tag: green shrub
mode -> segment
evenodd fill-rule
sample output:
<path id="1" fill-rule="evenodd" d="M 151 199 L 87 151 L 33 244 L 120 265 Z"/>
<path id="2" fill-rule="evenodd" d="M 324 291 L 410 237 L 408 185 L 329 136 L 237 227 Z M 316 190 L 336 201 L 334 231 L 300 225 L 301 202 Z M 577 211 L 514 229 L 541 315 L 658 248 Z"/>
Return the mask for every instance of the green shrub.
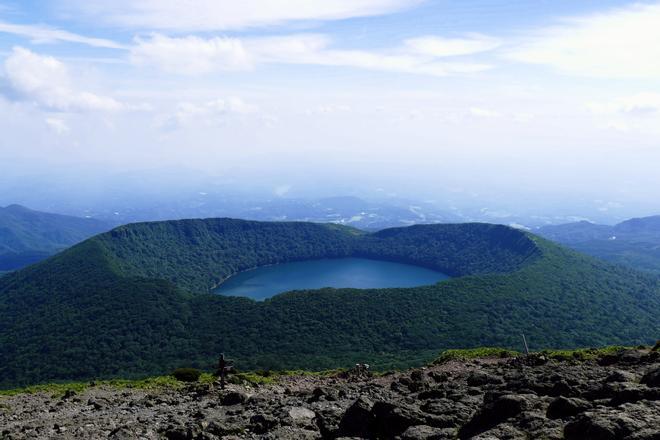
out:
<path id="1" fill-rule="evenodd" d="M 248 372 L 233 374 L 227 378 L 228 383 L 237 384 L 246 384 L 255 385 L 270 384 L 276 382 L 277 376 L 273 374 L 265 376 L 257 373 Z"/>
<path id="2" fill-rule="evenodd" d="M 631 347 L 619 346 L 605 346 L 607 347 L 595 348 L 588 348 L 569 350 L 544 350 L 540 353 L 551 359 L 562 361 L 570 361 L 568 360 L 579 361 L 595 360 L 605 356 L 614 355 Z"/>
<path id="3" fill-rule="evenodd" d="M 179 368 L 174 370 L 171 375 L 176 379 L 183 382 L 197 382 L 202 374 L 201 371 L 194 368 Z"/>
<path id="4" fill-rule="evenodd" d="M 444 363 L 453 360 L 463 360 L 479 358 L 506 358 L 518 356 L 520 353 L 515 351 L 502 348 L 490 347 L 478 347 L 480 348 L 466 349 L 451 349 L 443 351 L 440 355 L 433 363 L 438 364 Z"/>
<path id="5" fill-rule="evenodd" d="M 656 352 L 656 351 L 660 351 L 660 340 L 658 340 L 655 344 L 651 351 Z"/>

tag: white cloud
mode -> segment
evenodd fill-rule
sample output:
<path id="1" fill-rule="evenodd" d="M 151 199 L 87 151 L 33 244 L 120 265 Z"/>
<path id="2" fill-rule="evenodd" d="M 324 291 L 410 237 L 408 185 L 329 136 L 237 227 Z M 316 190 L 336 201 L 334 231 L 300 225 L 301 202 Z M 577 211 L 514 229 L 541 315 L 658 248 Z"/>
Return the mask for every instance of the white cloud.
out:
<path id="1" fill-rule="evenodd" d="M 634 116 L 641 116 L 653 114 L 660 112 L 660 93 L 654 93 L 646 92 L 620 98 L 616 100 L 607 102 L 594 102 L 587 105 L 588 109 L 597 114 L 622 114 Z"/>
<path id="2" fill-rule="evenodd" d="M 327 35 L 305 34 L 273 37 L 233 38 L 223 38 L 217 37 L 206 39 L 194 36 L 180 37 L 170 37 L 155 33 L 151 37 L 137 39 L 136 44 L 131 51 L 131 58 L 134 63 L 140 65 L 153 65 L 168 72 L 184 74 L 202 74 L 218 71 L 250 70 L 261 64 L 276 63 L 350 67 L 391 72 L 421 74 L 440 76 L 475 73 L 490 69 L 489 65 L 465 61 L 443 61 L 444 56 L 450 56 L 448 51 L 443 57 L 427 53 L 421 54 L 419 45 L 409 44 L 381 51 L 347 50 L 338 50 L 330 48 L 332 41 Z M 452 55 L 456 55 L 460 48 L 451 49 Z M 464 47 L 460 51 L 467 53 L 468 48 Z M 482 45 L 479 51 L 487 50 Z M 475 45 L 471 50 L 477 50 Z"/>
<path id="3" fill-rule="evenodd" d="M 481 118 L 497 118 L 502 116 L 501 113 L 497 112 L 497 111 L 485 108 L 477 107 L 471 107 L 469 110 L 470 115 Z"/>
<path id="4" fill-rule="evenodd" d="M 23 99 L 30 101 L 46 109 L 60 111 L 86 111 L 91 110 L 114 111 L 122 109 L 123 105 L 112 98 L 85 91 L 76 90 L 72 84 L 68 69 L 63 63 L 53 57 L 40 55 L 21 47 L 15 47 L 10 55 L 6 60 L 4 66 L 6 77 L 13 91 Z"/>
<path id="5" fill-rule="evenodd" d="M 288 193 L 289 193 L 292 188 L 292 186 L 287 184 L 277 185 L 273 190 L 274 194 L 279 197 L 283 197 Z"/>
<path id="6" fill-rule="evenodd" d="M 515 223 L 509 223 L 509 226 L 516 229 L 519 229 L 527 231 L 532 231 L 532 229 L 522 224 L 517 223 L 513 222 Z"/>
<path id="7" fill-rule="evenodd" d="M 614 9 L 604 13 L 565 20 L 559 25 L 541 30 L 533 34 L 525 41 L 506 55 L 512 59 L 524 62 L 551 66 L 565 73 L 592 77 L 615 78 L 657 78 L 660 73 L 660 4 L 637 4 L 624 8 Z"/>
<path id="8" fill-rule="evenodd" d="M 61 135 L 66 133 L 70 131 L 69 127 L 64 120 L 57 118 L 50 117 L 45 119 L 45 121 L 49 128 L 56 133 Z"/>
<path id="9" fill-rule="evenodd" d="M 83 36 L 66 31 L 45 26 L 39 25 L 20 25 L 0 22 L 0 32 L 9 33 L 29 38 L 34 43 L 50 43 L 60 41 L 78 43 L 96 47 L 119 49 L 126 49 L 126 47 L 120 44 L 110 40 L 97 38 L 92 38 Z"/>
<path id="10" fill-rule="evenodd" d="M 321 105 L 311 109 L 308 109 L 305 113 L 310 115 L 321 114 L 329 114 L 346 113 L 351 111 L 351 106 L 344 104 L 329 104 L 325 105 Z"/>
<path id="11" fill-rule="evenodd" d="M 606 130 L 632 134 L 644 134 L 656 136 L 660 133 L 660 93 L 645 92 L 621 97 L 617 99 L 589 102 L 586 107 L 595 117 L 595 121 L 598 127 Z"/>
<path id="12" fill-rule="evenodd" d="M 135 46 L 131 51 L 131 61 L 138 65 L 154 65 L 167 72 L 182 74 L 202 74 L 214 71 L 249 70 L 253 64 L 243 44 L 240 40 L 232 38 L 216 38 L 204 39 L 194 36 L 190 36 L 182 38 L 172 38 L 157 34 L 148 39 L 138 38 Z"/>
<path id="13" fill-rule="evenodd" d="M 490 65 L 480 63 L 462 62 L 447 62 L 414 55 L 371 52 L 356 50 L 328 50 L 319 53 L 310 58 L 299 60 L 304 64 L 314 64 L 332 66 L 352 67 L 373 70 L 400 73 L 421 74 L 435 76 L 444 76 L 460 74 L 469 74 L 481 72 L 490 69 Z"/>
<path id="14" fill-rule="evenodd" d="M 163 0 L 65 0 L 65 6 L 71 14 L 77 16 L 86 15 L 107 24 L 145 29 L 188 31 L 234 30 L 255 27 L 271 26 L 296 21 L 325 21 L 379 15 L 395 12 L 419 4 L 421 0 L 262 0 L 191 0 L 185 1 Z"/>
<path id="15" fill-rule="evenodd" d="M 208 125 L 212 126 L 224 122 L 227 116 L 232 115 L 247 115 L 259 112 L 258 106 L 247 103 L 243 100 L 237 97 L 232 97 L 227 99 L 218 99 L 201 103 L 184 102 L 179 104 L 174 114 L 169 116 L 160 124 L 162 128 L 171 129 L 175 129 L 195 123 Z"/>
<path id="16" fill-rule="evenodd" d="M 517 112 L 519 113 L 515 113 L 512 115 L 512 119 L 514 122 L 521 123 L 527 123 L 531 121 L 535 118 L 534 114 L 525 112 Z"/>
<path id="17" fill-rule="evenodd" d="M 497 39 L 487 36 L 478 34 L 474 34 L 466 38 L 445 38 L 431 35 L 404 40 L 404 46 L 414 53 L 422 55 L 426 55 L 434 57 L 441 57 L 465 55 L 473 54 L 492 50 L 500 46 L 501 42 Z"/>
<path id="18" fill-rule="evenodd" d="M 619 132 L 626 133 L 630 132 L 633 128 L 630 124 L 622 121 L 609 121 L 603 126 L 607 129 L 612 130 Z"/>

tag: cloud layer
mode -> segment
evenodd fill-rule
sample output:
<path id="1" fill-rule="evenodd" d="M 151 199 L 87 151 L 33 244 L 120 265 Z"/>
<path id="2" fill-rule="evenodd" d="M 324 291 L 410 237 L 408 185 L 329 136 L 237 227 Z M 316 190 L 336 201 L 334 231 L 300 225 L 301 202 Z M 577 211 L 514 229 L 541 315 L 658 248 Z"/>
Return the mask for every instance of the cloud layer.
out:
<path id="1" fill-rule="evenodd" d="M 240 71 L 251 70 L 260 65 L 272 63 L 306 65 L 337 66 L 402 73 L 412 73 L 439 76 L 475 73 L 490 69 L 491 65 L 469 61 L 444 60 L 450 57 L 484 52 L 495 48 L 500 44 L 496 40 L 481 36 L 473 36 L 469 38 L 451 39 L 429 36 L 406 40 L 399 46 L 377 51 L 334 49 L 329 35 L 305 34 L 272 37 L 230 38 L 223 37 L 201 38 L 196 36 L 170 37 L 160 34 L 154 34 L 149 37 L 136 39 L 136 44 L 131 50 L 131 60 L 137 65 L 151 65 L 171 73 L 186 74 L 203 74 L 221 71 Z"/>
<path id="2" fill-rule="evenodd" d="M 239 97 L 231 97 L 227 99 L 217 99 L 200 103 L 186 102 L 179 103 L 176 110 L 173 114 L 168 116 L 159 124 L 162 129 L 169 130 L 177 129 L 196 124 L 200 124 L 210 126 L 214 126 L 225 122 L 228 116 L 237 116 L 254 114 L 258 111 L 258 107 L 247 103 Z"/>
<path id="3" fill-rule="evenodd" d="M 70 0 L 66 2 L 69 10 L 77 14 L 81 13 L 106 24 L 143 29 L 151 29 L 177 31 L 194 31 L 233 30 L 277 25 L 294 21 L 325 21 L 378 15 L 395 12 L 421 3 L 421 0 L 324 0 L 320 1 L 298 0 L 270 0 L 266 2 L 258 0 L 191 0 L 187 1 L 163 0 Z"/>
<path id="4" fill-rule="evenodd" d="M 545 182 L 547 188 L 605 188 L 609 194 L 629 187 L 633 198 L 643 186 L 650 191 L 660 185 L 658 174 L 660 127 L 660 0 L 608 10 L 595 2 L 562 2 L 551 9 L 533 2 L 459 2 L 387 0 L 219 0 L 197 1 L 153 0 L 52 0 L 47 8 L 33 8 L 30 2 L 13 2 L 17 9 L 3 14 L 0 28 L 0 130 L 0 165 L 24 156 L 26 164 L 51 161 L 112 164 L 116 169 L 183 165 L 219 173 L 234 169 L 258 177 L 280 172 L 283 184 L 295 170 L 328 169 L 336 181 L 369 172 L 397 185 L 418 177 L 431 192 L 440 183 L 482 189 L 506 182 L 516 188 Z M 559 9 L 574 18 L 556 18 Z"/>
<path id="5" fill-rule="evenodd" d="M 0 22 L 0 32 L 8 33 L 29 38 L 31 42 L 36 44 L 45 43 L 51 43 L 60 41 L 84 44 L 94 47 L 118 49 L 124 49 L 127 47 L 108 39 L 94 38 L 83 36 L 63 30 L 39 25 L 25 25 Z"/>

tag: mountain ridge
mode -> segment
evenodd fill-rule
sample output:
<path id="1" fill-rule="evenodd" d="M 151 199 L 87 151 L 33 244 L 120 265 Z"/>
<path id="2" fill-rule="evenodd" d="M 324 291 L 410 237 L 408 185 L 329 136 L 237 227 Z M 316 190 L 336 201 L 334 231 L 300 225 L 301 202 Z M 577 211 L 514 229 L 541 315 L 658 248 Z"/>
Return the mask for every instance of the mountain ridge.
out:
<path id="1" fill-rule="evenodd" d="M 541 227 L 535 232 L 547 238 L 570 247 L 576 250 L 610 262 L 653 273 L 660 274 L 660 215 L 630 219 L 614 225 L 602 225 L 586 221 L 557 225 L 552 225 Z"/>
<path id="2" fill-rule="evenodd" d="M 209 266 L 200 274 L 190 275 L 195 278 L 204 277 L 209 279 L 206 283 L 194 282 L 198 292 L 206 292 L 219 281 L 240 271 L 259 266 L 306 259 L 329 257 L 373 257 L 427 266 L 452 276 L 459 276 L 483 272 L 501 272 L 511 270 L 531 253 L 540 251 L 525 234 L 506 226 L 482 223 L 473 223 L 433 225 L 417 225 L 387 229 L 370 234 L 347 226 L 302 222 L 263 222 L 225 218 L 211 218 L 138 223 L 119 227 L 94 238 L 118 259 L 118 264 L 128 273 L 141 276 L 166 278 L 176 282 L 180 287 L 192 287 L 180 279 L 188 270 L 187 264 L 178 264 L 184 260 L 197 257 L 198 263 Z M 484 264 L 478 261 L 472 262 L 460 257 L 467 252 L 469 260 L 474 257 L 469 243 L 471 238 L 487 231 L 493 231 L 484 249 L 494 250 L 513 262 L 497 260 L 494 255 L 489 256 L 491 264 L 487 267 L 476 268 L 475 264 Z M 425 246 L 432 246 L 435 253 L 431 261 L 428 255 L 415 256 L 420 238 L 429 230 L 444 231 L 443 240 L 456 244 L 460 241 L 464 248 L 439 248 L 437 237 Z M 265 234 L 270 234 L 269 239 L 275 241 L 259 249 L 259 255 L 255 254 L 256 242 Z M 407 241 L 397 244 L 407 249 L 392 249 L 391 243 L 403 231 Z M 256 226 L 262 228 L 258 235 L 252 236 L 244 233 L 243 229 Z M 282 247 L 297 255 L 279 254 Z M 329 240 L 324 246 L 319 246 L 319 238 Z M 520 246 L 520 255 L 516 254 L 515 246 Z M 246 255 L 251 253 L 251 260 L 246 261 Z M 218 274 L 215 278 L 210 275 L 213 271 Z M 226 240 L 225 236 L 231 236 L 233 240 Z M 165 248 L 165 243 L 174 245 Z M 517 239 L 522 243 L 513 243 Z M 134 252 L 139 247 L 140 253 Z"/>
<path id="3" fill-rule="evenodd" d="M 36 211 L 18 204 L 13 204 L 5 207 L 0 207 L 0 271 L 16 270 L 41 260 L 85 239 L 110 229 L 109 225 L 97 220 Z"/>

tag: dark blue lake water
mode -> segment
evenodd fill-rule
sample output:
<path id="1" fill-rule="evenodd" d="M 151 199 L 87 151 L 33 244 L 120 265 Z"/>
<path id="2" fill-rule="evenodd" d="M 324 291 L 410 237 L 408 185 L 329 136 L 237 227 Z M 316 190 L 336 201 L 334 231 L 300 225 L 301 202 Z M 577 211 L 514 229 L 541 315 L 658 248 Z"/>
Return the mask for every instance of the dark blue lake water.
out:
<path id="1" fill-rule="evenodd" d="M 214 291 L 222 295 L 247 297 L 257 300 L 262 300 L 283 292 L 294 290 L 315 289 L 324 287 L 347 288 L 345 287 L 360 288 L 409 287 L 434 284 L 449 277 L 445 274 L 432 270 L 412 265 L 360 258 L 340 258 L 336 259 L 325 259 L 295 262 L 263 267 L 243 272 L 229 278 Z"/>

